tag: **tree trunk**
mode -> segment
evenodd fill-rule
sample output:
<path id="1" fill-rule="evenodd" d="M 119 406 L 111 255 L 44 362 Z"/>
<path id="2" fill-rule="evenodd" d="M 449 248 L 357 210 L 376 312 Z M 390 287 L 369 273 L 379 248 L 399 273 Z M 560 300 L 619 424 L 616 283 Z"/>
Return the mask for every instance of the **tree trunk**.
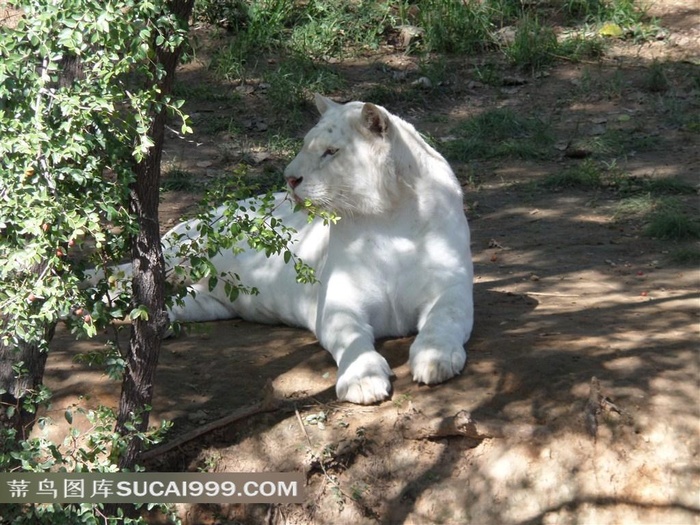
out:
<path id="1" fill-rule="evenodd" d="M 131 188 L 130 206 L 137 219 L 139 230 L 133 242 L 132 252 L 133 264 L 133 292 L 132 307 L 145 308 L 149 315 L 137 318 L 132 325 L 126 370 L 124 377 L 116 425 L 116 431 L 123 435 L 129 435 L 132 431 L 143 432 L 148 428 L 149 414 L 146 407 L 151 405 L 155 373 L 162 339 L 169 322 L 165 306 L 165 271 L 160 239 L 158 210 L 160 179 L 160 164 L 163 144 L 166 115 L 164 111 L 153 114 L 149 132 L 154 144 L 146 157 L 135 166 L 136 180 Z M 180 55 L 180 48 L 173 52 L 157 48 L 157 59 L 167 73 L 159 82 L 161 97 L 171 94 L 175 71 Z M 142 441 L 135 436 L 130 442 L 119 461 L 119 467 L 129 469 L 133 467 L 142 448 Z M 167 6 L 180 20 L 187 21 L 191 15 L 194 0 L 173 0 Z"/>
<path id="2" fill-rule="evenodd" d="M 22 401 L 29 392 L 37 390 L 42 384 L 45 365 L 48 354 L 40 349 L 39 345 L 35 343 L 21 342 L 18 348 L 4 346 L 0 339 L 0 390 L 5 390 L 0 396 L 0 428 L 16 430 L 17 441 L 26 439 L 34 424 L 36 415 L 33 410 L 27 410 Z M 44 327 L 44 339 L 49 342 L 53 336 L 55 324 Z M 19 375 L 15 370 L 15 366 L 20 364 L 25 371 Z M 0 327 L 7 321 L 7 316 L 0 316 Z M 8 413 L 7 409 L 14 406 L 14 410 Z"/>

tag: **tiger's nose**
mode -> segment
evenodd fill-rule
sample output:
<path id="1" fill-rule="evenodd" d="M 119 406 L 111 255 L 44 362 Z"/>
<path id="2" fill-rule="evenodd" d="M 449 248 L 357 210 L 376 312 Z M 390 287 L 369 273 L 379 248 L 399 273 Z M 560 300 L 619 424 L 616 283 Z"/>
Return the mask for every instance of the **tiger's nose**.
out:
<path id="1" fill-rule="evenodd" d="M 286 178 L 288 184 L 291 189 L 295 189 L 297 187 L 302 183 L 304 177 L 300 177 L 288 176 Z"/>

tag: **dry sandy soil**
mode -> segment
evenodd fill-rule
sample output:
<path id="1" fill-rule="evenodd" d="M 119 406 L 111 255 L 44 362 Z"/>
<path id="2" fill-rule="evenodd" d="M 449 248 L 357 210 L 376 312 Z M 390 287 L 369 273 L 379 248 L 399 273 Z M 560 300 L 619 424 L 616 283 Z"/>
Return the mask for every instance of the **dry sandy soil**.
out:
<path id="1" fill-rule="evenodd" d="M 696 267 L 674 264 L 669 256 L 679 245 L 642 236 L 642 221 L 615 219 L 619 199 L 613 190 L 538 190 L 532 183 L 582 161 L 563 157 L 557 161 L 495 161 L 454 165 L 465 184 L 465 207 L 471 223 L 475 266 L 476 326 L 468 347 L 468 365 L 461 376 L 433 388 L 412 383 L 406 361 L 411 337 L 378 344 L 396 373 L 391 400 L 365 408 L 335 401 L 335 365 L 310 333 L 296 329 L 255 325 L 235 320 L 195 327 L 185 336 L 163 342 L 151 421 L 174 420 L 171 439 L 258 402 L 269 379 L 278 403 L 276 410 L 251 416 L 211 432 L 146 462 L 152 470 L 267 471 L 302 471 L 308 480 L 304 505 L 184 506 L 179 509 L 187 524 L 281 523 L 486 524 L 700 524 L 700 457 L 698 367 L 700 311 L 700 273 Z M 550 119 L 565 144 L 603 126 L 648 136 L 662 145 L 618 159 L 623 170 L 639 177 L 678 177 L 693 185 L 700 183 L 700 135 L 668 124 L 655 101 L 658 96 L 643 89 L 644 72 L 654 57 L 679 67 L 700 67 L 700 5 L 684 2 L 666 2 L 655 10 L 668 33 L 664 39 L 641 45 L 617 44 L 600 63 L 556 65 L 544 77 L 505 87 L 472 83 L 473 62 L 456 69 L 457 81 L 424 97 L 430 104 L 384 104 L 439 140 L 456 124 L 486 108 L 505 107 Z M 99 342 L 75 342 L 60 333 L 48 363 L 46 381 L 55 393 L 49 435 L 60 436 L 63 409 L 75 405 L 116 404 L 120 384 L 71 360 L 78 353 L 99 347 Z M 222 153 L 221 144 L 235 138 L 196 134 L 192 143 L 172 137 L 166 158 L 197 177 L 231 169 L 236 160 Z M 388 67 L 399 64 L 411 75 L 412 59 L 388 50 L 355 64 L 345 91 L 329 94 L 340 99 L 361 98 L 369 82 L 390 81 Z M 212 111 L 245 121 L 261 115 L 264 95 L 253 89 L 236 108 L 193 100 L 188 110 L 199 115 Z M 163 204 L 164 227 L 180 217 L 197 196 L 168 191 Z M 585 70 L 596 83 L 617 79 L 617 92 L 576 96 Z M 688 103 L 689 111 L 700 112 L 698 87 L 665 94 Z M 182 71 L 183 82 L 203 81 L 196 62 Z M 273 114 L 262 114 L 270 126 L 276 125 Z M 697 211 L 697 195 L 688 197 Z"/>

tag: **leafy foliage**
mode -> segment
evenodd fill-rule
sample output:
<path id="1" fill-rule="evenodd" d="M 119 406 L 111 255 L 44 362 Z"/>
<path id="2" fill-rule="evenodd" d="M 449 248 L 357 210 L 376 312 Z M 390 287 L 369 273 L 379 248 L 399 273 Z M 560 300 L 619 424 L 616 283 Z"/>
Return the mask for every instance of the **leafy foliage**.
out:
<path id="1" fill-rule="evenodd" d="M 93 2 L 76 0 L 59 4 L 47 1 L 15 2 L 26 11 L 15 28 L 7 28 L 0 37 L 0 165 L 0 304 L 9 318 L 1 333 L 6 346 L 24 341 L 46 346 L 40 327 L 67 318 L 75 331 L 93 335 L 98 325 L 121 313 L 123 302 L 115 301 L 116 311 L 97 306 L 107 290 L 80 290 L 87 265 L 102 266 L 125 255 L 129 234 L 133 228 L 127 204 L 134 163 L 142 158 L 152 144 L 148 134 L 150 109 L 170 108 L 177 113 L 179 104 L 160 96 L 153 81 L 164 73 L 150 61 L 153 41 L 166 46 L 178 46 L 184 37 L 177 24 L 157 2 Z M 80 72 L 72 82 L 66 81 L 65 66 L 80 61 Z M 37 276 L 30 270 L 41 262 L 45 269 Z M 88 247 L 92 255 L 83 256 Z M 84 315 L 74 315 L 79 308 Z"/>
<path id="2" fill-rule="evenodd" d="M 275 215 L 276 210 L 281 204 L 271 189 L 262 195 L 253 196 L 254 188 L 243 182 L 245 172 L 241 172 L 236 176 L 221 181 L 209 188 L 200 206 L 202 210 L 190 224 L 190 229 L 175 236 L 172 243 L 178 248 L 176 253 L 171 255 L 179 263 L 173 264 L 169 281 L 175 285 L 171 295 L 176 302 L 187 292 L 185 285 L 206 279 L 210 290 L 223 283 L 224 289 L 230 300 L 235 300 L 240 293 L 257 294 L 258 290 L 250 287 L 236 274 L 227 272 L 219 274 L 210 259 L 222 251 L 241 252 L 246 249 L 252 249 L 263 253 L 267 256 L 282 255 L 286 263 L 294 263 L 298 281 L 304 283 L 316 282 L 314 271 L 292 252 L 292 241 L 295 230 L 282 223 Z M 329 214 L 318 212 L 325 221 L 335 221 L 339 219 Z M 310 205 L 304 209 L 312 220 L 316 211 Z M 215 208 L 214 203 L 220 204 Z"/>
<path id="3" fill-rule="evenodd" d="M 70 432 L 60 445 L 43 438 L 33 438 L 20 441 L 14 432 L 7 432 L 0 448 L 0 469 L 7 471 L 16 467 L 26 472 L 46 472 L 50 471 L 69 472 L 116 472 L 116 457 L 127 445 L 132 436 L 126 437 L 114 431 L 116 417 L 112 409 L 101 407 L 94 410 L 87 410 L 77 407 L 70 407 L 63 414 L 70 426 Z M 0 512 L 1 522 L 16 525 L 64 524 L 71 525 L 76 523 L 99 524 L 139 524 L 142 520 L 125 516 L 120 508 L 114 516 L 106 515 L 103 504 L 69 504 L 65 505 L 7 504 Z M 133 435 L 151 446 L 160 443 L 172 424 L 163 421 L 161 427 Z M 75 416 L 85 419 L 89 427 L 83 432 L 73 425 Z M 130 426 L 136 427 L 140 416 L 136 414 Z M 49 421 L 41 418 L 38 425 L 42 427 Z M 169 509 L 163 508 L 166 515 Z"/>
<path id="4" fill-rule="evenodd" d="M 27 346 L 48 352 L 49 327 L 63 319 L 75 333 L 93 336 L 100 326 L 127 313 L 128 294 L 110 291 L 111 265 L 122 259 L 129 249 L 129 239 L 135 229 L 128 205 L 135 167 L 152 149 L 151 127 L 153 116 L 166 111 L 180 115 L 180 103 L 162 94 L 156 86 L 165 73 L 154 54 L 179 48 L 186 36 L 184 23 L 172 15 L 166 2 L 68 0 L 64 3 L 45 0 L 17 0 L 6 3 L 19 13 L 16 26 L 5 26 L 0 34 L 0 192 L 0 334 L 4 355 L 11 360 L 12 351 Z M 27 440 L 13 428 L 0 427 L 0 469 L 5 470 L 115 470 L 115 459 L 133 438 L 150 442 L 150 437 L 131 424 L 129 437 L 116 433 L 112 416 L 102 413 L 87 415 L 95 425 L 89 435 L 79 441 L 76 429 L 70 433 L 71 444 L 60 446 L 43 439 Z M 97 506 L 29 506 L 6 508 L 0 520 L 10 523 L 132 523 L 123 516 L 109 517 Z M 38 405 L 50 402 L 50 392 L 45 388 L 31 386 L 12 395 L 18 402 L 0 407 L 8 418 L 18 411 L 34 414 Z M 88 267 L 103 268 L 104 279 L 93 279 L 92 286 L 84 286 Z M 15 379 L 28 375 L 27 363 L 14 362 Z M 114 374 L 119 373 L 120 363 L 113 355 L 106 359 Z M 183 132 L 189 129 L 183 116 Z"/>

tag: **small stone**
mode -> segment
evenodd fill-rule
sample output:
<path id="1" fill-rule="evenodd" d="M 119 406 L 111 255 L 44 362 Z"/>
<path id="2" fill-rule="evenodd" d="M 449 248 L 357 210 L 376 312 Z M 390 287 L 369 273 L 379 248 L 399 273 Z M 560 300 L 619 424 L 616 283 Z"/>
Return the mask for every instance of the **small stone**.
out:
<path id="1" fill-rule="evenodd" d="M 255 90 L 254 86 L 248 85 L 240 85 L 235 88 L 235 91 L 241 94 L 246 94 L 244 95 L 252 94 Z"/>
<path id="2" fill-rule="evenodd" d="M 260 164 L 267 160 L 271 157 L 270 153 L 266 151 L 261 151 L 257 152 L 253 152 L 249 155 L 255 164 Z"/>
<path id="3" fill-rule="evenodd" d="M 399 31 L 399 43 L 401 47 L 406 48 L 412 43 L 412 41 L 421 36 L 425 31 L 421 28 L 416 26 L 408 25 L 402 25 L 397 28 Z"/>
<path id="4" fill-rule="evenodd" d="M 412 85 L 418 87 L 420 87 L 428 89 L 432 87 L 432 82 L 429 78 L 425 77 L 420 77 L 420 78 L 413 82 Z"/>

